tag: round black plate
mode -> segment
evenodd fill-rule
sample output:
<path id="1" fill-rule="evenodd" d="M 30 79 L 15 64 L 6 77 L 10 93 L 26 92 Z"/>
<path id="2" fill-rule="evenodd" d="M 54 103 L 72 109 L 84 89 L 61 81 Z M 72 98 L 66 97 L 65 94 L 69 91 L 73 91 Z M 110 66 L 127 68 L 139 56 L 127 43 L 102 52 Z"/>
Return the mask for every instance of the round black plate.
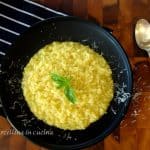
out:
<path id="1" fill-rule="evenodd" d="M 112 132 L 115 127 L 119 124 L 124 115 L 127 110 L 132 90 L 132 75 L 130 66 L 126 55 L 124 51 L 120 45 L 111 34 L 106 31 L 101 27 L 91 22 L 72 17 L 56 17 L 39 23 L 32 27 L 19 37 L 15 44 L 11 48 L 3 61 L 2 66 L 1 87 L 1 91 L 2 103 L 4 108 L 5 114 L 10 122 L 13 126 L 15 128 L 32 141 L 42 146 L 49 148 L 70 150 L 71 149 L 78 149 L 86 147 L 99 141 Z M 54 41 L 76 41 L 88 45 L 94 49 L 98 53 L 103 55 L 108 62 L 111 67 L 113 73 L 114 87 L 115 85 L 114 97 L 106 115 L 96 122 L 92 124 L 85 130 L 67 131 L 62 130 L 55 127 L 49 126 L 44 123 L 36 118 L 30 111 L 24 99 L 21 88 L 21 82 L 23 69 L 33 55 L 35 53 L 42 47 L 47 44 Z"/>

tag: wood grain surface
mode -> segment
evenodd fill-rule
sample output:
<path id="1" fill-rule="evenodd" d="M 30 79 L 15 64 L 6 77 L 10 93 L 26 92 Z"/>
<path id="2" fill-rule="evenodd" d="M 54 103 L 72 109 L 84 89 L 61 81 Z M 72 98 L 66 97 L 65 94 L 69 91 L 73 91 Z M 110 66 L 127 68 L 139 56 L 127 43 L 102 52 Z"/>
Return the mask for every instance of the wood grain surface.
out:
<path id="1" fill-rule="evenodd" d="M 122 45 L 126 52 L 129 58 L 130 62 L 132 66 L 134 82 L 134 91 L 131 103 L 128 111 L 125 117 L 122 121 L 120 125 L 116 130 L 102 141 L 95 145 L 83 150 L 146 150 L 150 150 L 150 60 L 146 52 L 138 48 L 135 42 L 134 31 L 135 25 L 138 19 L 144 18 L 150 21 L 150 0 L 38 0 L 36 1 L 50 7 L 50 8 L 64 12 L 68 14 L 91 20 L 98 23 L 103 26 L 107 27 L 113 30 L 113 34 L 119 41 Z M 14 135 L 6 134 L 5 131 L 9 131 L 13 129 L 12 128 L 4 117 L 0 117 L 0 150 L 45 150 L 47 149 L 38 146 L 27 140 L 23 137 L 19 135 Z"/>

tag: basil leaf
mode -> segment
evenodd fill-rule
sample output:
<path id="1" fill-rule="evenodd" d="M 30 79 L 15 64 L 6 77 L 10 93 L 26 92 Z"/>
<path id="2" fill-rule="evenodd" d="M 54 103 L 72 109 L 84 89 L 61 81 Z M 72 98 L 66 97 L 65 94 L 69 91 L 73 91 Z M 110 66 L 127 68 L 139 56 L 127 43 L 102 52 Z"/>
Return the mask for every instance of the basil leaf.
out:
<path id="1" fill-rule="evenodd" d="M 57 88 L 64 88 L 64 93 L 66 97 L 67 97 L 70 102 L 75 103 L 76 102 L 76 98 L 74 90 L 71 86 L 70 83 L 70 79 L 66 78 L 54 73 L 51 73 L 51 79 L 57 84 Z"/>
<path id="2" fill-rule="evenodd" d="M 59 84 L 58 85 L 57 87 L 59 88 L 64 87 L 70 82 L 65 78 L 64 77 L 57 75 L 59 74 L 52 73 L 51 75 L 51 79 L 57 83 L 55 84 Z"/>
<path id="3" fill-rule="evenodd" d="M 64 92 L 66 96 L 68 99 L 69 100 L 73 103 L 74 103 L 76 102 L 76 98 L 75 93 L 73 88 L 67 86 L 66 88 L 65 86 Z"/>
<path id="4" fill-rule="evenodd" d="M 59 83 L 60 82 L 65 82 L 67 80 L 65 78 L 54 73 L 51 74 L 51 79 L 54 80 L 54 81 Z"/>

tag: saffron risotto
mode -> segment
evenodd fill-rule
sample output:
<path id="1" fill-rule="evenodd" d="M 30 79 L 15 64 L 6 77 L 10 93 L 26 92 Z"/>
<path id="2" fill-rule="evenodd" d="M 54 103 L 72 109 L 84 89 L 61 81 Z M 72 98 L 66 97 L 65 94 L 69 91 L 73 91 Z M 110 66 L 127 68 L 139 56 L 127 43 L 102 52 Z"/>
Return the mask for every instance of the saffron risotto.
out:
<path id="1" fill-rule="evenodd" d="M 112 72 L 108 64 L 104 58 L 89 47 L 84 45 L 80 43 L 67 41 L 65 42 L 59 42 L 55 41 L 55 42 L 49 44 L 40 49 L 30 60 L 24 69 L 22 81 L 22 88 L 25 99 L 30 109 L 37 118 L 43 121 L 47 124 L 53 126 L 66 130 L 81 130 L 86 128 L 92 123 L 96 121 L 102 117 L 107 111 L 109 105 L 113 97 L 113 87 Z M 57 87 L 55 82 L 51 79 L 50 74 L 52 73 L 57 73 L 62 76 L 69 78 L 77 99 L 75 103 L 71 103 L 67 98 L 64 93 L 63 89 Z"/>

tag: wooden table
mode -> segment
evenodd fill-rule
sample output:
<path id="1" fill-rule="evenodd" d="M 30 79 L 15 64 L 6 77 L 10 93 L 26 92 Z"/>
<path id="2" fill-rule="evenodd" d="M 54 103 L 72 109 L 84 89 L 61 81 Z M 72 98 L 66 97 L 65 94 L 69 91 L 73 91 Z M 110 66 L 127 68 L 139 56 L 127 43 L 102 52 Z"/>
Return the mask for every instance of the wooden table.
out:
<path id="1" fill-rule="evenodd" d="M 150 21 L 150 0 L 36 0 L 39 2 L 48 6 L 53 9 L 61 11 L 71 15 L 79 16 L 79 17 L 91 20 L 96 22 L 103 26 L 107 27 L 113 30 L 113 35 L 119 40 L 126 52 L 129 58 L 130 62 L 132 66 L 134 78 L 134 91 L 132 101 L 130 105 L 129 109 L 124 119 L 116 130 L 101 142 L 91 147 L 84 149 L 87 150 L 146 150 L 150 150 L 150 60 L 146 52 L 138 48 L 135 42 L 134 33 L 135 24 L 138 19 L 144 18 Z M 18 135 L 8 135 L 0 134 L 0 150 L 45 150 L 45 149 L 34 144 L 27 140 L 23 137 Z M 0 117 L 0 131 L 6 131 L 11 129 L 11 127 L 5 118 Z"/>

